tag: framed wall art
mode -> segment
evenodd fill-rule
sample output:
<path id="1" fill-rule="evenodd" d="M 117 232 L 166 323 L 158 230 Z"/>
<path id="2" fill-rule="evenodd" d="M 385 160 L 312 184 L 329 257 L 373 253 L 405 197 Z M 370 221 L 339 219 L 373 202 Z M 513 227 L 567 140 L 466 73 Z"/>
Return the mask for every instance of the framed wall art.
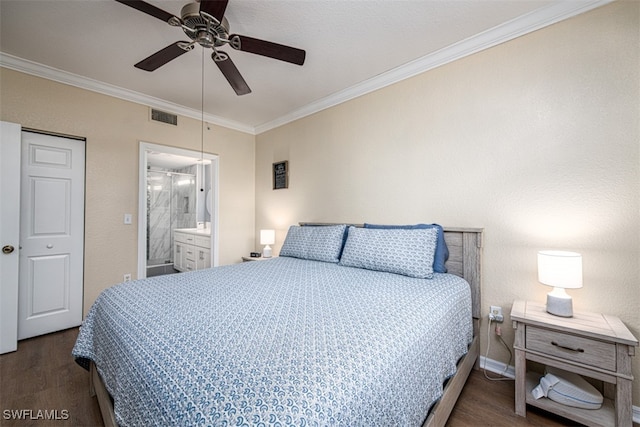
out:
<path id="1" fill-rule="evenodd" d="M 288 188 L 288 161 L 283 161 L 279 162 L 273 163 L 273 190 L 280 189 L 284 189 Z"/>

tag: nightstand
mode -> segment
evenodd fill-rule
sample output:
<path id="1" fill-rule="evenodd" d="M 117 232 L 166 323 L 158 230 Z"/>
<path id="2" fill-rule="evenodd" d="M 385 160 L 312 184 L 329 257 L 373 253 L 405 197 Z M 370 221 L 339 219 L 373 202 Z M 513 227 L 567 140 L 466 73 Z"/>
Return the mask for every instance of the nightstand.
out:
<path id="1" fill-rule="evenodd" d="M 634 354 L 638 342 L 618 317 L 596 313 L 575 312 L 572 318 L 559 317 L 547 313 L 544 304 L 527 301 L 515 301 L 512 306 L 511 319 L 516 330 L 514 346 L 515 352 L 515 414 L 525 417 L 527 404 L 537 407 L 589 426 L 632 426 L 632 376 L 631 358 Z M 562 405 L 544 397 L 536 400 L 530 392 L 537 385 L 541 375 L 527 375 L 527 360 L 555 367 L 603 382 L 604 403 L 599 410 L 588 410 Z"/>

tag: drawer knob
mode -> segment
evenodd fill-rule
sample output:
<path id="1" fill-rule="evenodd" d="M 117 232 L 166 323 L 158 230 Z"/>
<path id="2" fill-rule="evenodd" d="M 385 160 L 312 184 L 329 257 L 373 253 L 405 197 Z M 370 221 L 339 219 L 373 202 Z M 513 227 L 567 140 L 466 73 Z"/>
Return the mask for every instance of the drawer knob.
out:
<path id="1" fill-rule="evenodd" d="M 554 341 L 551 342 L 552 345 L 562 349 L 574 352 L 584 353 L 584 349 L 580 348 L 573 348 L 561 345 Z"/>

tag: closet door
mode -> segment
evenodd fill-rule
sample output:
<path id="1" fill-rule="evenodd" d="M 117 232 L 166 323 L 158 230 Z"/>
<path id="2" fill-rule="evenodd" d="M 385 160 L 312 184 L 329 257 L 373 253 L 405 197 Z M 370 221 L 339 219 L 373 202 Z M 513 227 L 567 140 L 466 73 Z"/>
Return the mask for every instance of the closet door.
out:
<path id="1" fill-rule="evenodd" d="M 20 240 L 18 326 L 18 340 L 80 325 L 82 321 L 84 227 L 85 141 L 30 132 L 22 132 L 21 185 L 21 215 Z"/>

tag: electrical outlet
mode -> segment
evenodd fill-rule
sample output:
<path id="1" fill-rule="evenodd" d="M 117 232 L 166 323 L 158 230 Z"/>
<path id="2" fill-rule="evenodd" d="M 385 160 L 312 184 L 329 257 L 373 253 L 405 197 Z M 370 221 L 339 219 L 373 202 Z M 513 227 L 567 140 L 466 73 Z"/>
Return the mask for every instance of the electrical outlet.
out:
<path id="1" fill-rule="evenodd" d="M 132 275 L 129 273 L 125 274 L 124 273 L 123 280 L 123 281 L 128 282 L 126 281 L 131 281 L 132 279 Z"/>
<path id="2" fill-rule="evenodd" d="M 489 317 L 490 320 L 495 322 L 502 323 L 504 320 L 502 309 L 502 307 L 498 306 L 490 306 L 490 310 Z"/>

